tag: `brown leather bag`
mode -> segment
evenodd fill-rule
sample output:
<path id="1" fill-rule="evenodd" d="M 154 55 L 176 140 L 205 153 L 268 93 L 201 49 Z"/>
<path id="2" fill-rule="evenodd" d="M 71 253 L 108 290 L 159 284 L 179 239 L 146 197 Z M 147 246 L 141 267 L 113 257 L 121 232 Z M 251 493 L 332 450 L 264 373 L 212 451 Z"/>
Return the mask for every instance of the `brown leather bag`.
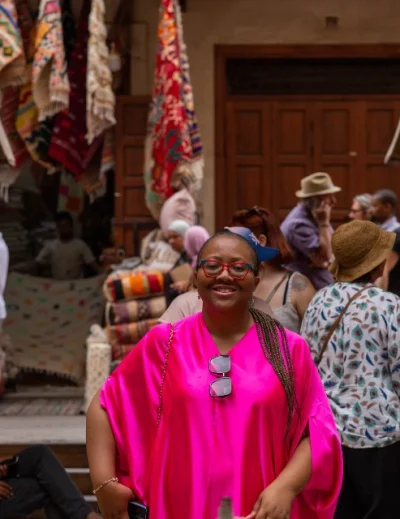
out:
<path id="1" fill-rule="evenodd" d="M 358 298 L 363 292 L 372 286 L 367 286 L 356 292 L 349 300 L 330 328 L 329 332 L 324 341 L 319 355 L 316 363 L 317 367 L 320 363 L 332 336 L 339 324 L 352 302 Z"/>

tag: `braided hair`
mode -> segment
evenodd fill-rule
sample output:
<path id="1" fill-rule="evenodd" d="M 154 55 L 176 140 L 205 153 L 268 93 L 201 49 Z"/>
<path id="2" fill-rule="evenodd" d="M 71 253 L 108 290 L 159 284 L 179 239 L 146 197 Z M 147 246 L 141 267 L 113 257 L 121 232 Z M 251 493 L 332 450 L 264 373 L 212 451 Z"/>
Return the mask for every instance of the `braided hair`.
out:
<path id="1" fill-rule="evenodd" d="M 254 308 L 251 304 L 249 310 L 255 323 L 258 337 L 265 356 L 272 366 L 284 389 L 288 404 L 289 416 L 286 434 L 289 431 L 295 409 L 297 408 L 296 401 L 293 366 L 286 333 L 284 328 L 279 322 L 263 312 Z M 225 230 L 216 234 L 205 242 L 199 253 L 196 271 L 200 269 L 200 262 L 205 248 L 211 241 L 220 236 L 234 236 L 243 243 L 245 243 L 252 254 L 255 275 L 258 275 L 260 263 L 256 251 L 250 243 L 243 237 L 228 230 Z"/>

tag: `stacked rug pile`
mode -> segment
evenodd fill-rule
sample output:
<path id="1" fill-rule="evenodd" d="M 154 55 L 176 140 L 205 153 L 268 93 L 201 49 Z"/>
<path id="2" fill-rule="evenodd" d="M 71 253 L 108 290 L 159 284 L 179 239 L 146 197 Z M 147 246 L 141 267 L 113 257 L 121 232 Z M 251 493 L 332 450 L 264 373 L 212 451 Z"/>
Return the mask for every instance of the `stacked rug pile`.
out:
<path id="1" fill-rule="evenodd" d="M 103 291 L 107 301 L 106 312 L 106 326 L 105 331 L 109 342 L 112 346 L 112 360 L 117 362 L 123 359 L 148 331 L 155 326 L 166 308 L 166 302 L 163 294 L 164 288 L 164 277 L 160 271 L 134 271 L 128 272 L 118 271 L 109 276 L 104 285 Z"/>

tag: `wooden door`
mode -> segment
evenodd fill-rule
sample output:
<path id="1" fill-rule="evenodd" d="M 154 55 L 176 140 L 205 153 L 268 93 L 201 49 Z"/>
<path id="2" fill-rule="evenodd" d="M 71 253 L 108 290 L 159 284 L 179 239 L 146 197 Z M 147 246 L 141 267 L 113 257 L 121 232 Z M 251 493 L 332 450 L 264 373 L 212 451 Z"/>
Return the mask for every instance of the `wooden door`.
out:
<path id="1" fill-rule="evenodd" d="M 128 255 L 136 255 L 140 252 L 134 249 L 134 228 L 139 228 L 139 240 L 145 236 L 152 227 L 156 227 L 157 223 L 153 220 L 145 204 L 145 192 L 143 172 L 144 160 L 144 144 L 146 133 L 149 101 L 149 97 L 127 96 L 118 97 L 116 115 L 117 120 L 116 133 L 116 161 L 115 194 L 116 199 L 115 208 L 114 231 L 117 246 L 123 245 Z"/>
<path id="2" fill-rule="evenodd" d="M 221 225 L 228 225 L 235 210 L 242 208 L 267 205 L 270 201 L 271 195 L 270 152 L 271 107 L 269 103 L 261 103 L 257 99 L 244 102 L 228 102 L 226 116 L 226 145 L 227 173 L 224 184 L 225 198 L 217 203 L 223 204 L 223 212 L 226 221 Z"/>
<path id="3" fill-rule="evenodd" d="M 287 214 L 297 203 L 295 191 L 299 189 L 301 179 L 312 170 L 313 151 L 312 144 L 312 112 L 310 104 L 306 102 L 272 102 L 271 152 L 271 162 L 268 170 L 273 196 L 262 205 L 270 208 L 280 219 L 284 219 Z"/>
<path id="4" fill-rule="evenodd" d="M 313 161 L 312 171 L 320 171 L 329 173 L 336 185 L 342 188 L 341 192 L 336 195 L 337 205 L 332 216 L 333 222 L 341 222 L 347 217 L 352 198 L 357 193 L 364 192 L 364 179 L 360 178 L 358 164 L 364 156 L 364 151 L 360 137 L 360 126 L 358 106 L 357 102 L 327 101 L 313 103 Z"/>
<path id="5" fill-rule="evenodd" d="M 373 193 L 380 189 L 386 188 L 391 189 L 400 196 L 400 171 L 398 167 L 386 166 L 383 161 L 392 139 L 400 116 L 400 101 L 360 101 L 360 125 L 362 129 L 362 135 L 361 148 L 364 152 L 359 157 L 359 174 L 360 184 L 365 192 Z M 360 193 L 359 187 L 356 193 Z M 361 182 L 362 176 L 365 180 Z"/>

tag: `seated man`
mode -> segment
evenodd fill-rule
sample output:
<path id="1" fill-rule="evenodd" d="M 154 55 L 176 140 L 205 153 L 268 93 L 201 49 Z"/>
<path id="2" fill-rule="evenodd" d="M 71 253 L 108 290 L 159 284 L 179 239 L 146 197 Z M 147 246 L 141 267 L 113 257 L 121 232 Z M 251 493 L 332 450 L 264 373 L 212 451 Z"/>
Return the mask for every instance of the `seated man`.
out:
<path id="1" fill-rule="evenodd" d="M 58 233 L 58 239 L 52 241 L 45 245 L 38 255 L 34 262 L 23 263 L 15 266 L 13 270 L 25 273 L 32 273 L 39 267 L 50 267 L 52 278 L 58 280 L 73 280 L 83 278 L 85 273 L 85 266 L 89 267 L 94 273 L 98 273 L 98 267 L 93 254 L 87 244 L 80 239 L 74 237 L 73 230 L 73 220 L 71 215 L 67 212 L 61 212 L 56 215 L 56 221 Z"/>
<path id="2" fill-rule="evenodd" d="M 8 478 L 8 467 L 0 462 L 0 519 L 24 519 L 36 510 L 45 509 L 47 519 L 100 519 L 99 515 L 93 512 L 92 508 L 85 500 L 49 448 L 43 445 L 29 447 L 18 454 L 18 464 L 17 468 L 18 478 Z"/>

